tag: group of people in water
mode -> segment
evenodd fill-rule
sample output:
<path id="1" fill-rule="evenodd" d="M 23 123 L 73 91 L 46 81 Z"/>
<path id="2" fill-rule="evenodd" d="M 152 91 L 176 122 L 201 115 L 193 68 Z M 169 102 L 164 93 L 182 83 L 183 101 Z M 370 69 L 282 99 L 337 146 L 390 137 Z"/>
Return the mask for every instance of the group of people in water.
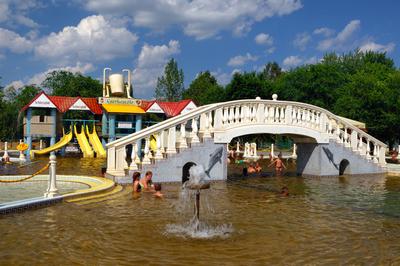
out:
<path id="1" fill-rule="evenodd" d="M 144 192 L 148 192 L 153 193 L 153 196 L 157 198 L 163 198 L 163 194 L 161 192 L 162 187 L 160 183 L 154 183 L 153 185 L 152 178 L 153 174 L 151 171 L 147 171 L 144 177 L 140 179 L 140 172 L 134 172 L 132 176 L 133 182 L 133 193 L 138 194 L 136 193 Z"/>
<path id="2" fill-rule="evenodd" d="M 266 167 L 270 168 L 268 167 L 274 166 L 276 175 L 278 176 L 282 175 L 284 169 L 288 169 L 287 168 L 282 159 L 282 155 L 280 152 L 277 157 L 274 158 L 270 153 L 270 164 Z M 262 167 L 258 161 L 255 162 L 251 162 L 246 166 L 243 169 L 243 175 L 246 176 L 249 174 L 257 173 L 261 173 L 262 171 Z M 240 160 L 238 159 L 234 161 L 237 163 L 240 164 L 246 163 L 246 160 Z M 260 155 L 260 160 L 262 160 L 264 155 Z"/>

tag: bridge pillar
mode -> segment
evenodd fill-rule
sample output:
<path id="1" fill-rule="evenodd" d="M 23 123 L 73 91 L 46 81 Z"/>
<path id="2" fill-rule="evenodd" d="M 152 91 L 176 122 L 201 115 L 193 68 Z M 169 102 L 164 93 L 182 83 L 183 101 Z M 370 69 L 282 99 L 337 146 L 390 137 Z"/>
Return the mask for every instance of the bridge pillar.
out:
<path id="1" fill-rule="evenodd" d="M 338 176 L 340 173 L 340 165 L 343 160 L 347 160 L 349 163 L 345 172 L 352 175 L 359 174 L 366 174 L 383 173 L 386 171 L 376 163 L 371 163 L 371 161 L 364 158 L 355 153 L 351 149 L 344 146 L 331 140 L 329 143 L 297 143 L 297 174 L 305 176 Z"/>

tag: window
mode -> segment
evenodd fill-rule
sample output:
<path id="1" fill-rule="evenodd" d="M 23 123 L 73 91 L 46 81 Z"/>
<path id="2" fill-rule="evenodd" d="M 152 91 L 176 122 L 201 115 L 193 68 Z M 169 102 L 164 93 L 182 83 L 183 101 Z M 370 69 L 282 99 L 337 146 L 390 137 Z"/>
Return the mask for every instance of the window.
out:
<path id="1" fill-rule="evenodd" d="M 40 124 L 41 123 L 45 122 L 45 116 L 44 115 L 40 115 L 39 120 Z"/>

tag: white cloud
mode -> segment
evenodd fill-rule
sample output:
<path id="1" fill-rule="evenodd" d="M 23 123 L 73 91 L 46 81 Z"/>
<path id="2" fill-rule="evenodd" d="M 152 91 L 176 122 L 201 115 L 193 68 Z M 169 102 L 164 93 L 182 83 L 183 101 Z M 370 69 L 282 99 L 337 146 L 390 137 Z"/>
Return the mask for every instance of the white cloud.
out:
<path id="1" fill-rule="evenodd" d="M 34 9 L 40 8 L 44 6 L 42 2 L 38 0 L 1 0 L 0 5 L 0 22 L 4 22 L 8 24 L 15 25 L 21 25 L 32 28 L 36 28 L 40 25 L 26 15 Z"/>
<path id="2" fill-rule="evenodd" d="M 5 89 L 7 89 L 11 87 L 15 87 L 13 88 L 17 90 L 21 88 L 25 85 L 21 80 L 16 80 L 18 81 L 14 81 L 9 84 L 5 86 Z"/>
<path id="3" fill-rule="evenodd" d="M 7 2 L 3 1 L 1 2 L 0 3 L 0 22 L 7 21 L 8 17 L 9 19 L 10 13 L 9 6 Z"/>
<path id="4" fill-rule="evenodd" d="M 283 66 L 285 70 L 289 68 L 289 69 L 292 68 L 299 66 L 303 64 L 317 64 L 322 59 L 320 59 L 315 56 L 314 56 L 307 58 L 302 57 L 298 56 L 287 56 L 283 61 Z"/>
<path id="5" fill-rule="evenodd" d="M 297 66 L 303 63 L 303 59 L 302 59 L 298 56 L 288 56 L 290 57 L 286 57 L 283 61 L 283 66 L 288 68 L 292 68 Z"/>
<path id="6" fill-rule="evenodd" d="M 307 45 L 310 41 L 311 40 L 311 36 L 307 33 L 305 32 L 303 33 L 297 34 L 295 40 L 293 41 L 293 45 L 300 50 L 303 51 L 305 50 Z"/>
<path id="7" fill-rule="evenodd" d="M 36 85 L 40 86 L 42 82 L 46 79 L 46 75 L 51 72 L 61 70 L 68 71 L 73 73 L 77 73 L 78 72 L 82 74 L 88 73 L 92 72 L 95 68 L 92 64 L 87 63 L 85 64 L 79 62 L 74 66 L 69 66 L 57 68 L 51 68 L 43 72 L 38 73 L 31 77 L 26 79 L 26 82 L 25 82 L 21 80 L 14 81 L 7 85 L 6 87 L 12 86 L 16 89 L 22 88 L 23 86 L 28 85 Z"/>
<path id="8" fill-rule="evenodd" d="M 0 28 L 0 49 L 7 49 L 15 53 L 24 53 L 32 50 L 33 46 L 33 42 L 29 40 L 12 31 L 2 28 Z"/>
<path id="9" fill-rule="evenodd" d="M 275 53 L 273 52 L 277 49 L 275 47 L 271 47 L 267 49 L 267 53 L 270 54 Z"/>
<path id="10" fill-rule="evenodd" d="M 369 41 L 365 43 L 360 47 L 360 51 L 364 52 L 369 51 L 380 52 L 384 52 L 389 53 L 393 51 L 395 47 L 395 43 L 391 42 L 385 45 L 383 44 L 379 44 L 372 41 Z"/>
<path id="11" fill-rule="evenodd" d="M 52 33 L 41 40 L 35 48 L 35 55 L 39 58 L 47 60 L 59 66 L 72 64 L 76 62 L 99 61 L 105 61 L 117 58 L 131 56 L 134 44 L 138 41 L 138 37 L 123 26 L 114 26 L 111 21 L 107 20 L 102 16 L 90 16 L 81 20 L 77 26 L 70 26 L 66 27 L 61 31 L 57 33 Z"/>
<path id="12" fill-rule="evenodd" d="M 345 27 L 345 28 L 334 37 L 323 40 L 319 43 L 317 48 L 322 51 L 326 51 L 331 49 L 340 50 L 346 49 L 345 45 L 347 44 L 349 40 L 353 37 L 353 35 L 360 27 L 360 20 L 351 20 Z"/>
<path id="13" fill-rule="evenodd" d="M 282 1 L 272 0 L 250 0 L 246 1 L 230 0 L 177 0 L 173 1 L 169 0 L 150 0 L 146 1 L 134 0 L 88 0 L 84 5 L 88 10 L 100 13 L 119 17 L 127 15 L 131 17 L 135 26 L 147 27 L 156 31 L 164 30 L 171 26 L 182 26 L 184 33 L 197 39 L 204 39 L 216 36 L 222 31 L 227 30 L 231 31 L 236 35 L 242 35 L 247 33 L 255 22 L 259 22 L 269 17 L 287 15 L 303 7 L 300 0 L 286 0 Z"/>
<path id="14" fill-rule="evenodd" d="M 325 37 L 329 37 L 331 36 L 336 32 L 332 29 L 330 29 L 326 27 L 320 27 L 322 28 L 318 28 L 313 31 L 313 34 L 318 35 L 323 35 Z"/>
<path id="15" fill-rule="evenodd" d="M 257 61 L 259 57 L 253 56 L 249 53 L 245 54 L 247 55 L 240 55 L 233 57 L 228 61 L 227 65 L 230 66 L 234 67 L 235 66 L 241 66 L 245 64 L 250 61 Z"/>
<path id="16" fill-rule="evenodd" d="M 51 68 L 43 72 L 37 74 L 30 78 L 27 83 L 28 85 L 33 84 L 39 85 L 46 79 L 46 75 L 51 72 L 56 71 L 62 70 L 74 73 L 78 73 L 78 72 L 82 74 L 89 73 L 95 70 L 95 68 L 92 64 L 88 63 L 82 63 L 78 62 L 75 66 L 57 67 L 59 68 Z"/>
<path id="17" fill-rule="evenodd" d="M 133 92 L 135 97 L 141 97 L 146 96 L 150 97 L 153 96 L 153 92 L 157 82 L 157 78 L 161 76 L 163 72 L 165 65 L 172 56 L 180 53 L 180 46 L 179 42 L 175 40 L 171 40 L 167 45 L 156 45 L 154 46 L 146 44 L 143 46 L 137 60 L 137 65 L 132 74 L 133 78 L 133 83 L 134 87 Z"/>
<path id="18" fill-rule="evenodd" d="M 268 34 L 262 33 L 258 34 L 255 38 L 255 42 L 260 45 L 267 45 L 269 46 L 273 45 L 273 37 Z"/>
<path id="19" fill-rule="evenodd" d="M 212 71 L 211 74 L 216 78 L 218 83 L 221 85 L 225 85 L 229 83 L 231 79 L 232 75 L 233 74 L 226 73 L 221 70 L 222 69 L 217 69 L 216 71 Z"/>

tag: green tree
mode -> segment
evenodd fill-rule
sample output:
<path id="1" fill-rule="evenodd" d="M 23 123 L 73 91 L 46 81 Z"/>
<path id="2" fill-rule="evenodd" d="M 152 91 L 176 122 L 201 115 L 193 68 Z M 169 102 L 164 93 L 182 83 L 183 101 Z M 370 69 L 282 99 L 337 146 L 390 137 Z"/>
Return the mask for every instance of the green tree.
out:
<path id="1" fill-rule="evenodd" d="M 278 63 L 274 62 L 268 62 L 265 66 L 261 73 L 261 74 L 264 79 L 271 80 L 276 80 L 282 73 L 282 71 Z"/>
<path id="2" fill-rule="evenodd" d="M 66 71 L 60 70 L 62 71 L 54 71 L 47 74 L 46 79 L 42 82 L 42 86 L 51 90 L 52 95 L 77 97 L 75 96 L 88 97 L 98 97 L 102 96 L 102 85 L 99 81 L 94 79 L 90 77 L 86 77 L 79 73 L 73 73 Z"/>
<path id="3" fill-rule="evenodd" d="M 230 83 L 226 87 L 226 100 L 251 99 L 258 97 L 258 96 L 264 99 L 270 99 L 272 94 L 272 89 L 273 89 L 271 81 L 266 80 L 259 75 L 255 72 L 251 72 L 249 73 L 235 73 Z"/>
<path id="4" fill-rule="evenodd" d="M 190 85 L 188 89 L 184 91 L 183 96 L 184 99 L 191 99 L 195 101 L 199 105 L 203 105 L 223 101 L 224 99 L 224 91 L 223 87 L 219 85 L 216 79 L 208 70 L 204 72 L 200 72 Z"/>
<path id="5" fill-rule="evenodd" d="M 183 69 L 178 70 L 178 65 L 176 61 L 172 58 L 166 65 L 164 71 L 164 75 L 157 79 L 157 84 L 155 90 L 155 98 L 159 100 L 173 101 L 177 101 L 182 99 L 183 94 L 184 90 L 184 83 L 183 85 L 184 78 Z"/>

